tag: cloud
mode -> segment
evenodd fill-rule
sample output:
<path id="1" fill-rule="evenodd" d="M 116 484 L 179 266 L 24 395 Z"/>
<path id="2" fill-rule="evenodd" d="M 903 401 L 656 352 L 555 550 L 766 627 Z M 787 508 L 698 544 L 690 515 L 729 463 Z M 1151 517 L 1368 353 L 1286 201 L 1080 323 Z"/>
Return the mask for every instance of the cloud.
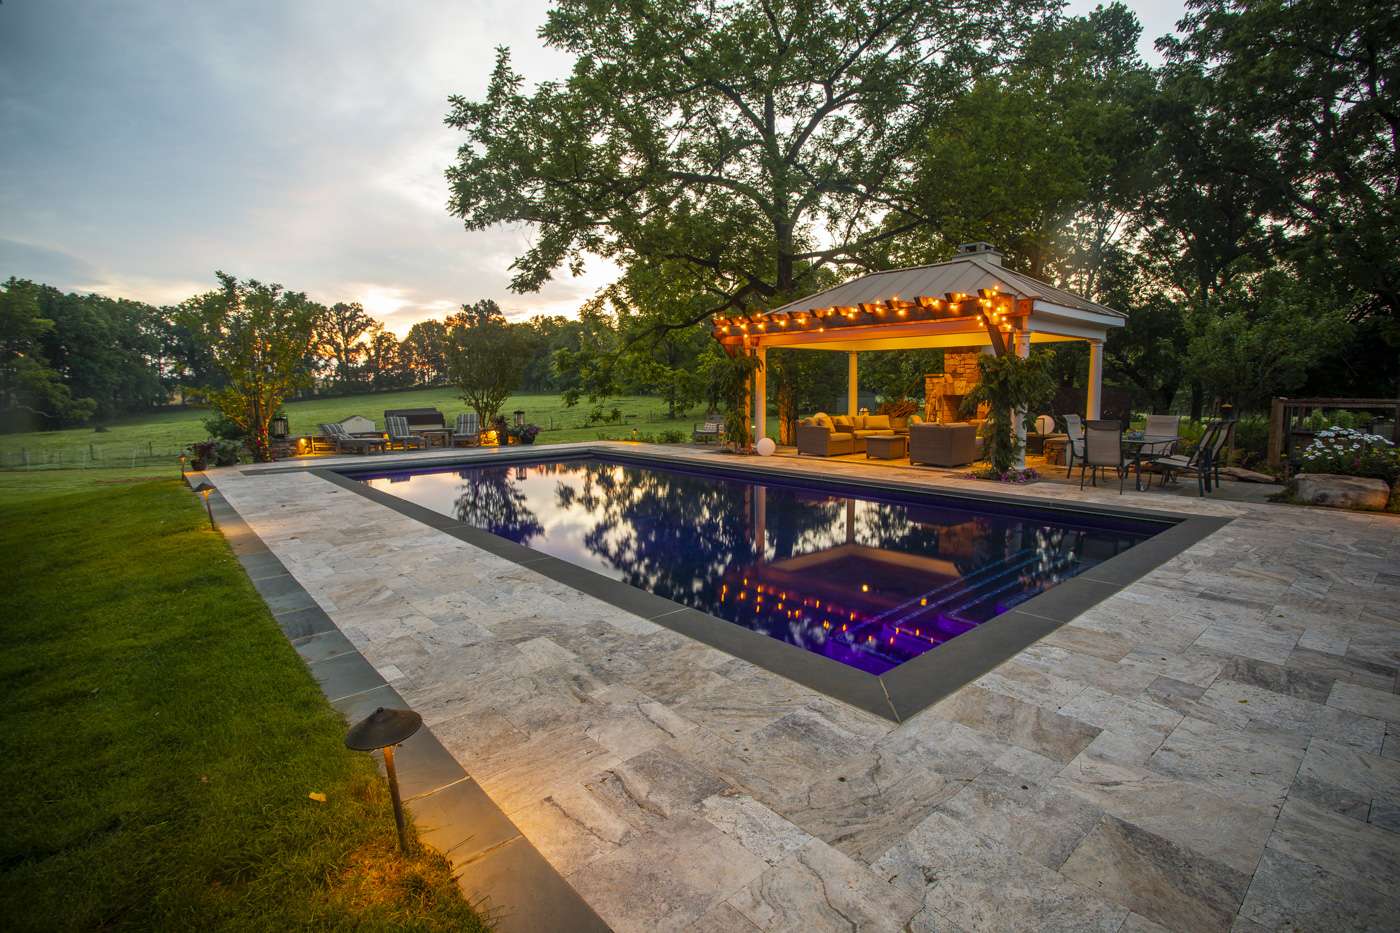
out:
<path id="1" fill-rule="evenodd" d="M 499 45 L 511 46 L 515 66 L 533 82 L 566 76 L 569 58 L 538 41 L 549 0 L 358 0 L 246 0 L 232 16 L 226 5 L 134 0 L 118 4 L 47 0 L 41 3 L 0 3 L 0 217 L 0 270 L 67 288 L 85 287 L 165 302 L 212 287 L 214 269 L 283 284 L 326 302 L 360 300 L 399 332 L 418 320 L 481 298 L 493 298 L 514 319 L 536 313 L 575 314 L 580 303 L 617 274 L 609 262 L 595 262 L 576 280 L 563 270 L 536 295 L 510 293 L 511 263 L 528 245 L 531 230 L 517 226 L 470 232 L 447 213 L 445 171 L 461 139 L 442 123 L 449 94 L 482 95 Z M 1181 5 L 1147 3 L 1149 38 Z M 1074 0 L 1081 13 L 1098 0 Z"/>

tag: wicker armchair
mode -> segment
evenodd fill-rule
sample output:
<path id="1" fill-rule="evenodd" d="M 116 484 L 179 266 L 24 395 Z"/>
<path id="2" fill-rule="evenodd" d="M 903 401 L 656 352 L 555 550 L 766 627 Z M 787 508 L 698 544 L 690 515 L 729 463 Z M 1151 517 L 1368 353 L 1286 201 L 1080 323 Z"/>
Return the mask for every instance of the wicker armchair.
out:
<path id="1" fill-rule="evenodd" d="M 979 450 L 976 425 L 966 423 L 910 424 L 909 459 L 911 464 L 920 463 L 943 467 L 953 467 L 966 465 L 975 462 L 979 455 Z"/>

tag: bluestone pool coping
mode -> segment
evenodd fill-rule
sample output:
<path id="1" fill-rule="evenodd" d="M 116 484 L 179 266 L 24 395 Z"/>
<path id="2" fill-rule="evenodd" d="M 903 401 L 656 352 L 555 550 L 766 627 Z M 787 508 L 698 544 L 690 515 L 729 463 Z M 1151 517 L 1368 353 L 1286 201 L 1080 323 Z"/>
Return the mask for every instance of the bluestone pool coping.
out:
<path id="1" fill-rule="evenodd" d="M 524 446 L 479 452 L 469 449 L 431 460 L 387 457 L 326 467 L 311 464 L 251 471 L 258 473 L 306 472 L 474 546 L 528 568 L 548 578 L 852 706 L 894 722 L 901 722 L 972 682 L 1229 523 L 1230 518 L 1082 503 L 1068 505 L 991 490 L 976 492 L 917 484 L 894 478 L 848 478 L 766 466 L 756 458 L 739 458 L 721 465 L 609 445 L 572 445 L 552 450 Z M 428 470 L 488 463 L 519 463 L 589 457 L 691 469 L 792 483 L 821 483 L 825 492 L 858 494 L 885 493 L 919 501 L 1027 509 L 1069 518 L 1106 517 L 1167 526 L 1150 538 L 977 627 L 879 676 L 867 673 L 543 553 L 367 485 L 353 474 L 408 469 Z"/>
<path id="2" fill-rule="evenodd" d="M 464 897 L 499 931 L 573 930 L 604 931 L 610 929 L 449 753 L 426 725 L 395 752 L 401 791 L 421 840 L 446 856 Z M 254 586 L 332 706 L 351 724 L 380 708 L 408 708 L 408 704 L 355 647 L 232 506 L 217 490 L 208 500 L 216 524 Z M 193 487 L 204 475 L 191 473 L 185 479 Z"/>

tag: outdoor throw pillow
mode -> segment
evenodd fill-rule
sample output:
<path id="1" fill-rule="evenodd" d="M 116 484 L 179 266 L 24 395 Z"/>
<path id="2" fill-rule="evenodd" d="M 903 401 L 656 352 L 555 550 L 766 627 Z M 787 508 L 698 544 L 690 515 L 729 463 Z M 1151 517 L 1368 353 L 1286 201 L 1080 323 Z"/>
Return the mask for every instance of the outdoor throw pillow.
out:
<path id="1" fill-rule="evenodd" d="M 812 416 L 811 421 L 818 426 L 826 428 L 829 430 L 833 428 L 833 423 L 831 418 L 825 413 L 819 412 Z"/>
<path id="2" fill-rule="evenodd" d="M 848 432 L 855 430 L 856 426 L 852 417 L 845 415 L 839 415 L 831 418 L 837 431 Z"/>
<path id="3" fill-rule="evenodd" d="M 891 428 L 891 423 L 889 415 L 869 415 L 864 417 L 864 429 L 869 430 L 887 430 Z"/>

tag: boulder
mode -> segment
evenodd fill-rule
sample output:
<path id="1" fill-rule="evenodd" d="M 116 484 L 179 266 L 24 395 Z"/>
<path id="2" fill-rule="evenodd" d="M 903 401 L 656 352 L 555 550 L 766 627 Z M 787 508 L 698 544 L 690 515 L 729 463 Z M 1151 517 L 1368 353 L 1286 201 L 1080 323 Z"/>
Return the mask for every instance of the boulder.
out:
<path id="1" fill-rule="evenodd" d="M 1390 497 L 1390 487 L 1382 479 L 1333 474 L 1317 474 L 1301 473 L 1292 480 L 1292 491 L 1296 500 L 1303 504 L 1361 510 L 1385 510 Z"/>

